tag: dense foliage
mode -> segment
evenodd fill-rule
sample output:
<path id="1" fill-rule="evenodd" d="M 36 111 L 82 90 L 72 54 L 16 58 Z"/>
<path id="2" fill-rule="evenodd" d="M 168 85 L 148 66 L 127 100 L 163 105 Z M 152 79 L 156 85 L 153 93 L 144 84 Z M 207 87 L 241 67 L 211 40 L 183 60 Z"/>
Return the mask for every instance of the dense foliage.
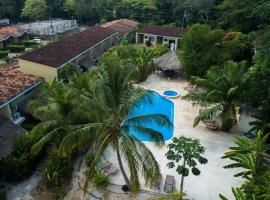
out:
<path id="1" fill-rule="evenodd" d="M 251 44 L 247 35 L 239 32 L 226 32 L 221 29 L 215 29 L 211 30 L 207 25 L 195 24 L 189 29 L 183 37 L 182 42 L 182 58 L 186 73 L 188 78 L 191 76 L 204 76 L 210 67 L 216 65 L 222 65 L 229 60 L 233 60 L 238 62 L 244 60 L 251 61 L 252 55 Z"/>
<path id="2" fill-rule="evenodd" d="M 207 73 L 206 78 L 194 77 L 191 78 L 192 83 L 201 88 L 201 90 L 191 92 L 184 97 L 184 99 L 191 101 L 195 104 L 202 106 L 202 108 L 199 114 L 196 118 L 194 122 L 194 126 L 198 125 L 200 121 L 210 120 L 215 119 L 213 120 L 221 121 L 221 130 L 225 131 L 229 131 L 236 122 L 236 108 L 240 105 L 241 101 L 241 94 L 243 90 L 244 85 L 244 81 L 243 76 L 247 71 L 246 66 L 244 62 L 240 63 L 236 63 L 232 61 L 228 61 L 225 65 L 223 69 L 216 67 L 211 68 Z"/>
<path id="3" fill-rule="evenodd" d="M 230 159 L 233 163 L 227 165 L 223 168 L 231 169 L 229 168 L 239 168 L 240 172 L 234 175 L 237 177 L 242 177 L 245 181 L 241 188 L 233 189 L 233 192 L 236 198 L 236 200 L 246 200 L 255 199 L 262 200 L 270 198 L 269 188 L 270 182 L 270 173 L 266 158 L 265 157 L 270 148 L 269 144 L 266 143 L 267 139 L 267 135 L 265 136 L 260 132 L 258 132 L 255 141 L 251 141 L 245 137 L 236 137 L 235 146 L 230 148 L 231 150 L 225 153 L 223 157 L 225 159 Z M 220 195 L 222 199 L 226 199 L 224 196 Z M 237 197 L 242 197 L 238 199 Z"/>
<path id="4" fill-rule="evenodd" d="M 14 0 L 12 1 L 0 0 L 0 18 L 7 17 L 14 21 L 22 20 L 20 16 L 24 7 L 25 16 L 29 19 L 40 19 L 45 16 L 49 17 L 66 18 L 71 18 L 73 16 L 83 23 L 93 24 L 117 18 L 129 18 L 145 22 L 150 22 L 162 24 L 169 24 L 186 27 L 195 23 L 200 23 L 207 24 L 213 27 L 221 27 L 227 30 L 228 29 L 247 32 L 257 30 L 269 23 L 270 0 L 264 0 L 255 1 L 243 0 L 184 0 L 180 1 L 176 0 L 119 0 L 115 1 L 109 0 L 93 0 L 89 1 L 81 0 Z M 37 9 L 33 8 L 33 13 L 28 12 L 29 5 L 36 5 Z M 36 10 L 41 12 L 39 14 Z"/>

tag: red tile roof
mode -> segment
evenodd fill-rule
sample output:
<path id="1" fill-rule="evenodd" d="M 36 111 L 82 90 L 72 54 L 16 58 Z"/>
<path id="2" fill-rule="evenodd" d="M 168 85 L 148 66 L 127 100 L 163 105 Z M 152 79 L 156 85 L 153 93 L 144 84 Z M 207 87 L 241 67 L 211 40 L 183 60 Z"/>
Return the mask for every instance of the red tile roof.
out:
<path id="1" fill-rule="evenodd" d="M 24 73 L 16 70 L 16 67 L 0 67 L 0 106 L 6 102 L 10 100 L 16 96 L 22 93 L 33 86 L 44 80 L 42 78 L 37 76 Z"/>
<path id="2" fill-rule="evenodd" d="M 101 24 L 102 27 L 106 28 L 110 28 L 114 30 L 115 31 L 119 32 L 120 36 L 125 35 L 129 33 L 135 28 L 137 27 L 139 23 L 135 21 L 126 19 L 122 19 L 118 20 L 115 20 L 110 22 L 104 23 L 106 24 Z"/>
<path id="3" fill-rule="evenodd" d="M 143 33 L 156 35 L 172 37 L 176 37 L 178 38 L 182 36 L 186 31 L 186 29 L 185 28 L 175 27 L 171 27 L 155 25 L 147 25 L 138 31 L 138 33 Z"/>
<path id="4" fill-rule="evenodd" d="M 34 62 L 53 67 L 57 68 L 66 63 L 103 40 L 117 33 L 110 29 L 99 26 L 93 26 L 85 31 L 72 35 L 61 40 L 30 52 L 23 55 L 19 58 L 26 60 Z"/>
<path id="5" fill-rule="evenodd" d="M 5 40 L 7 39 L 11 36 L 17 37 L 23 35 L 24 33 L 24 31 L 18 27 L 16 26 L 6 26 L 4 27 L 0 27 L 0 42 L 1 40 Z"/>

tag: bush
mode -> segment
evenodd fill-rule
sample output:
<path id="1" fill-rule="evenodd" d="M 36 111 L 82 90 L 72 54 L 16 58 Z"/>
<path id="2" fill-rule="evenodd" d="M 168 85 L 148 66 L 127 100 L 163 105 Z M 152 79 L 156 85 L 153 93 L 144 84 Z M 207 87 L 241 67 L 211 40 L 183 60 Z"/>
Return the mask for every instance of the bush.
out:
<path id="1" fill-rule="evenodd" d="M 170 50 L 167 46 L 163 45 L 158 45 L 156 46 L 151 48 L 151 50 L 153 57 L 159 57 L 164 54 L 168 52 Z"/>
<path id="2" fill-rule="evenodd" d="M 25 51 L 25 47 L 21 45 L 9 45 L 8 47 L 11 52 L 16 53 Z"/>
<path id="3" fill-rule="evenodd" d="M 8 56 L 6 56 L 6 57 L 1 60 L 3 60 L 8 63 L 10 62 L 11 58 Z"/>
<path id="4" fill-rule="evenodd" d="M 59 157 L 55 151 L 54 153 L 52 153 L 46 162 L 43 168 L 42 167 L 43 176 L 45 180 L 47 185 L 51 187 L 55 187 L 60 186 L 64 184 L 66 180 L 70 178 L 72 170 L 72 167 L 69 159 Z"/>
<path id="5" fill-rule="evenodd" d="M 27 40 L 29 41 L 24 41 L 23 43 L 25 47 L 31 47 L 36 45 L 37 43 L 36 42 L 32 40 Z"/>
<path id="6" fill-rule="evenodd" d="M 96 175 L 95 173 L 92 181 L 95 188 L 99 189 L 103 189 L 108 186 L 109 182 L 109 178 L 106 176 L 100 173 L 96 173 Z"/>
<path id="7" fill-rule="evenodd" d="M 32 174 L 37 164 L 37 160 L 35 156 L 33 156 L 31 152 L 31 148 L 33 144 L 33 142 L 32 138 L 28 135 L 23 135 L 16 138 L 14 140 L 14 145 L 15 150 L 9 157 L 5 158 L 0 161 L 0 166 L 1 170 L 0 173 L 0 177 L 2 177 L 10 181 L 16 181 L 21 180 L 26 177 Z"/>
<path id="8" fill-rule="evenodd" d="M 0 68 L 2 66 L 6 66 L 7 64 L 7 62 L 3 60 L 0 60 Z"/>
<path id="9" fill-rule="evenodd" d="M 8 52 L 6 51 L 0 51 L 0 59 L 4 58 L 8 56 Z"/>

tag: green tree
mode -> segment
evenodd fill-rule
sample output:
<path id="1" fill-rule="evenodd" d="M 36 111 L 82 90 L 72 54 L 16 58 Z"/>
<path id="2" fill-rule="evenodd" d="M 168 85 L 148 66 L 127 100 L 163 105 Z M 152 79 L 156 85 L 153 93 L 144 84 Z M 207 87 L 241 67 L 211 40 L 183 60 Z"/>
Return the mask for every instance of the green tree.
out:
<path id="1" fill-rule="evenodd" d="M 156 114 L 143 115 L 129 118 L 128 115 L 135 101 L 148 95 L 150 92 L 139 88 L 134 88 L 130 81 L 130 79 L 135 71 L 131 65 L 123 66 L 120 62 L 118 58 L 113 55 L 109 63 L 108 58 L 99 70 L 86 73 L 79 77 L 74 79 L 74 87 L 78 90 L 76 94 L 83 94 L 83 101 L 80 102 L 80 107 L 87 113 L 92 113 L 97 117 L 96 122 L 102 123 L 101 127 L 97 129 L 94 152 L 96 153 L 93 162 L 94 167 L 106 157 L 108 147 L 111 147 L 114 152 L 116 152 L 118 163 L 127 186 L 133 192 L 137 192 L 139 188 L 139 172 L 141 172 L 147 182 L 152 180 L 160 174 L 159 166 L 152 153 L 143 142 L 138 140 L 129 132 L 130 128 L 136 130 L 141 134 L 149 136 L 158 146 L 164 145 L 163 135 L 159 132 L 144 126 L 146 121 L 151 121 L 164 126 L 171 126 L 170 122 L 164 115 Z M 68 155 L 74 147 L 78 146 L 77 141 L 72 137 L 65 139 L 60 147 L 61 155 Z M 124 169 L 122 159 L 126 159 L 130 173 L 129 179 Z M 84 135 L 75 135 L 79 141 L 85 141 Z"/>
<path id="2" fill-rule="evenodd" d="M 90 0 L 92 1 L 86 0 L 66 0 L 64 4 L 65 10 L 65 11 L 70 13 L 75 16 L 82 22 L 87 23 L 92 25 L 98 23 L 99 23 L 104 20 L 109 20 L 113 19 L 113 9 L 112 9 L 114 6 L 113 1 L 109 0 Z"/>
<path id="3" fill-rule="evenodd" d="M 25 3 L 24 7 L 22 11 L 22 15 L 30 19 L 31 20 L 42 20 L 46 18 L 48 9 L 47 6 L 46 1 L 44 0 L 26 0 Z"/>
<path id="4" fill-rule="evenodd" d="M 211 31 L 209 27 L 205 25 L 195 24 L 184 34 L 182 41 L 182 51 L 183 49 L 182 57 L 185 70 L 186 74 L 187 74 L 188 78 L 192 76 L 205 76 L 206 72 L 211 66 L 216 65 L 220 63 L 220 42 L 224 35 L 224 31 L 220 30 Z"/>
<path id="5" fill-rule="evenodd" d="M 205 153 L 205 148 L 200 144 L 199 140 L 195 139 L 187 138 L 182 136 L 178 138 L 175 137 L 172 139 L 172 143 L 168 145 L 169 150 L 168 151 L 165 155 L 170 162 L 166 165 L 170 168 L 172 168 L 176 167 L 176 170 L 182 177 L 181 176 L 180 194 L 183 194 L 184 178 L 188 176 L 189 174 L 189 168 L 191 168 L 191 171 L 193 175 L 197 176 L 200 174 L 200 170 L 197 167 L 197 161 L 201 164 L 205 164 L 209 161 L 201 155 Z M 180 160 L 183 163 L 179 164 Z"/>
<path id="6" fill-rule="evenodd" d="M 147 22 L 152 21 L 156 21 L 158 17 L 157 9 L 156 8 L 153 2 L 155 1 L 147 0 L 120 0 L 115 6 L 116 19 L 117 18 L 127 18 L 134 19 L 140 21 Z"/>
<path id="7" fill-rule="evenodd" d="M 6 0 L 0 0 L 0 18 L 7 18 L 11 20 L 16 22 L 19 21 L 21 12 L 22 7 L 23 9 L 24 0 L 14 0 L 10 1 Z"/>
<path id="8" fill-rule="evenodd" d="M 34 154 L 38 154 L 44 147 L 50 144 L 54 144 L 57 148 L 65 139 L 65 138 L 74 136 L 73 140 L 74 140 L 81 145 L 72 148 L 80 151 L 86 144 L 90 143 L 93 136 L 87 133 L 93 128 L 101 125 L 96 123 L 92 123 L 94 118 L 92 114 L 86 113 L 81 109 L 77 105 L 76 96 L 71 89 L 62 82 L 58 82 L 54 81 L 51 85 L 46 85 L 43 90 L 39 98 L 28 105 L 34 110 L 34 115 L 43 121 L 36 126 L 35 126 L 31 132 L 31 137 L 35 138 L 38 141 L 33 145 L 32 150 Z M 88 140 L 86 140 L 86 136 L 84 141 L 80 141 L 80 135 L 88 135 Z"/>
<path id="9" fill-rule="evenodd" d="M 269 24 L 270 10 L 270 1 L 268 0 L 259 0 L 255 1 L 245 0 L 238 1 L 240 0 L 226 0 L 222 1 L 219 2 L 221 2 L 218 6 L 219 9 L 221 13 L 221 15 L 219 19 L 220 25 L 226 29 L 231 29 L 244 32 L 249 32 L 253 30 L 257 30 L 261 27 L 266 25 Z"/>
<path id="10" fill-rule="evenodd" d="M 244 83 L 243 75 L 246 73 L 246 67 L 245 62 L 237 63 L 232 61 L 228 61 L 225 65 L 223 70 L 217 67 L 211 68 L 207 73 L 206 78 L 194 77 L 191 78 L 192 83 L 201 88 L 198 92 L 191 92 L 184 97 L 184 99 L 191 101 L 195 104 L 200 105 L 204 107 L 194 121 L 194 126 L 198 125 L 200 121 L 204 121 L 213 117 L 218 117 L 221 121 L 221 131 L 229 131 L 236 122 L 236 107 L 240 105 L 241 99 L 241 94 Z"/>
<path id="11" fill-rule="evenodd" d="M 270 132 L 270 118 L 269 114 L 270 110 L 270 78 L 269 80 L 270 72 L 270 36 L 269 38 L 270 32 L 269 27 L 255 34 L 254 40 L 256 43 L 256 52 L 253 60 L 254 64 L 249 70 L 245 77 L 246 79 L 246 84 L 244 97 L 247 104 L 252 107 L 258 109 L 255 117 L 259 120 L 252 122 L 255 130 L 262 130 L 265 134 Z"/>

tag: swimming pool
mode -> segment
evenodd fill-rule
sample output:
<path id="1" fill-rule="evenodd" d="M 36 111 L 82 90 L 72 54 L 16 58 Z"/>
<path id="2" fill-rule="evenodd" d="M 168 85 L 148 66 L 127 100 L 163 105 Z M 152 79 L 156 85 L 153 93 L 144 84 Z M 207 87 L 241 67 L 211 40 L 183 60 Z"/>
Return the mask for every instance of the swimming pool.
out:
<path id="1" fill-rule="evenodd" d="M 172 123 L 173 125 L 174 119 L 174 103 L 158 94 L 158 93 L 151 91 L 151 92 L 148 96 L 136 101 L 134 105 L 129 114 L 129 117 L 133 117 L 142 115 L 151 114 L 162 114 L 167 116 L 168 118 Z M 174 128 L 173 126 L 169 127 L 162 127 L 157 124 L 153 122 L 148 122 L 144 124 L 145 127 L 153 129 L 162 133 L 164 138 L 164 140 L 169 140 L 173 135 Z M 145 141 L 152 141 L 150 140 L 152 139 L 145 135 L 140 134 L 135 130 L 131 128 L 129 130 L 131 134 L 135 136 L 138 140 Z"/>
<path id="2" fill-rule="evenodd" d="M 175 91 L 168 90 L 163 92 L 163 96 L 167 98 L 176 98 L 180 96 L 180 94 Z"/>

